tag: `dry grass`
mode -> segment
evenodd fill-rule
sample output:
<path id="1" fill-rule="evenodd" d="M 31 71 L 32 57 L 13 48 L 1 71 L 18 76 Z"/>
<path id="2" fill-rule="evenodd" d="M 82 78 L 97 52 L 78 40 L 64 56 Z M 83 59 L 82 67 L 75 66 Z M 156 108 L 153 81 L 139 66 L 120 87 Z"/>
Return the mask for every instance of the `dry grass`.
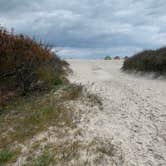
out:
<path id="1" fill-rule="evenodd" d="M 20 148 L 17 148 L 13 149 L 2 149 L 0 152 L 0 165 L 5 165 L 7 163 L 11 163 L 16 161 L 18 156 L 19 156 L 20 152 Z"/>
<path id="2" fill-rule="evenodd" d="M 75 162 L 78 160 L 79 160 L 80 155 L 80 151 L 82 147 L 82 146 L 79 141 L 76 141 L 68 140 L 60 143 L 52 143 L 48 144 L 45 146 L 44 147 L 39 154 L 35 157 L 31 155 L 28 157 L 25 163 L 26 166 L 35 165 L 35 164 L 38 165 L 48 166 L 51 165 L 67 165 L 73 161 Z"/>
<path id="3" fill-rule="evenodd" d="M 87 165 L 110 165 L 114 166 L 119 165 L 123 165 L 124 160 L 123 155 L 121 148 L 114 144 L 112 140 L 106 138 L 96 137 L 88 144 L 86 148 L 87 152 Z"/>
<path id="4" fill-rule="evenodd" d="M 43 147 L 38 155 L 34 155 L 34 153 L 31 153 L 27 159 L 25 163 L 26 166 L 35 165 L 35 163 L 46 163 L 44 166 L 49 165 L 47 166 L 56 165 L 62 165 L 66 166 L 70 165 L 75 166 L 79 165 L 80 166 L 103 165 L 112 165 L 114 166 L 119 165 L 123 165 L 124 160 L 123 156 L 122 151 L 119 147 L 113 144 L 111 140 L 100 138 L 93 138 L 95 139 L 89 142 L 85 142 L 80 140 L 70 140 L 70 139 L 52 143 L 47 143 L 47 145 Z M 33 157 L 36 156 L 35 158 Z"/>
<path id="5" fill-rule="evenodd" d="M 23 143 L 27 140 L 32 139 L 36 134 L 46 130 L 51 126 L 55 126 L 59 128 L 62 128 L 66 126 L 70 127 L 73 130 L 76 126 L 73 121 L 74 115 L 73 117 L 74 111 L 70 108 L 65 106 L 67 101 L 76 99 L 81 92 L 81 88 L 76 88 L 76 86 L 71 85 L 67 85 L 57 90 L 53 91 L 40 97 L 36 97 L 24 98 L 10 105 L 6 106 L 4 111 L 0 117 L 0 130 L 1 134 L 0 139 L 0 150 L 5 150 L 3 149 L 9 148 L 17 144 Z M 68 89 L 69 87 L 71 95 L 67 95 L 65 89 Z"/>
<path id="6" fill-rule="evenodd" d="M 91 104 L 92 108 L 94 106 L 98 106 L 100 110 L 103 110 L 103 105 L 102 100 L 99 96 L 95 95 L 97 94 L 87 93 L 86 98 L 87 96 L 87 101 Z"/>
<path id="7" fill-rule="evenodd" d="M 0 117 L 0 151 L 4 152 L 7 148 L 12 152 L 12 156 L 7 154 L 4 163 L 9 165 L 20 160 L 22 165 L 29 166 L 33 165 L 36 166 L 67 165 L 69 163 L 72 165 L 90 165 L 91 162 L 88 161 L 88 156 L 89 146 L 92 150 L 92 144 L 86 143 L 79 139 L 82 135 L 81 130 L 77 126 L 77 121 L 81 115 L 77 109 L 78 108 L 71 107 L 70 104 L 71 102 L 74 107 L 74 101 L 76 105 L 78 99 L 85 104 L 89 104 L 90 107 L 97 106 L 103 106 L 100 98 L 93 94 L 88 93 L 85 89 L 81 86 L 71 84 L 67 84 L 62 86 L 60 86 L 48 93 L 43 93 L 43 95 L 37 96 L 31 96 L 18 99 L 18 98 L 12 103 L 9 105 L 4 107 L 4 111 L 2 113 Z M 85 158 L 82 158 L 82 155 L 85 156 Z"/>

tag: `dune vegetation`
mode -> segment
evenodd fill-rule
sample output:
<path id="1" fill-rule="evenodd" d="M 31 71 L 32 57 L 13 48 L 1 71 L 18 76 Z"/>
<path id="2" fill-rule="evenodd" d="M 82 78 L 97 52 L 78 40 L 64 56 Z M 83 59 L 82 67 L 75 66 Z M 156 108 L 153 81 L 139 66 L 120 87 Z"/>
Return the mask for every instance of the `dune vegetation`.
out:
<path id="1" fill-rule="evenodd" d="M 130 71 L 149 72 L 153 72 L 157 74 L 158 75 L 165 75 L 166 73 L 166 47 L 155 50 L 148 50 L 138 53 L 135 55 L 131 57 L 125 59 L 122 69 L 125 71 Z"/>
<path id="2" fill-rule="evenodd" d="M 11 97 L 19 95 L 25 95 L 30 92 L 35 91 L 40 91 L 50 89 L 52 86 L 61 84 L 66 80 L 65 76 L 68 65 L 65 61 L 60 60 L 60 59 L 56 54 L 51 51 L 51 47 L 41 42 L 38 42 L 31 38 L 22 34 L 17 35 L 12 32 L 8 32 L 5 28 L 0 28 L 0 93 L 1 95 L 0 100 L 0 104 L 4 104 L 7 100 L 11 100 Z"/>
<path id="3" fill-rule="evenodd" d="M 24 147 L 30 144 L 37 144 L 32 138 L 37 137 L 38 147 L 34 148 L 30 146 L 31 150 L 26 152 L 26 156 L 32 155 L 28 161 L 21 161 L 21 165 L 32 161 L 33 165 L 40 165 L 35 162 L 43 163 L 45 162 L 35 153 L 42 153 L 42 143 L 38 142 L 38 137 L 36 136 L 42 132 L 48 133 L 49 127 L 53 126 L 56 130 L 57 138 L 66 136 L 68 132 L 76 127 L 73 117 L 75 112 L 70 103 L 76 101 L 79 97 L 82 90 L 81 86 L 74 85 L 69 83 L 67 76 L 69 69 L 68 63 L 60 59 L 56 54 L 52 52 L 50 47 L 27 36 L 20 34 L 14 34 L 13 32 L 9 32 L 5 29 L 1 27 L 0 32 L 0 134 L 0 165 L 11 165 L 19 161 L 19 157 L 23 155 L 25 159 L 23 147 Z M 60 133 L 66 128 L 69 128 L 64 134 Z M 46 159 L 50 160 L 48 156 Z M 37 159 L 42 161 L 36 161 Z M 47 165 L 47 163 L 42 165 Z"/>
<path id="4" fill-rule="evenodd" d="M 87 163 L 87 160 L 81 158 L 82 156 L 81 152 L 85 151 L 87 153 L 91 145 L 84 143 L 80 140 L 79 140 L 82 135 L 82 129 L 77 125 L 81 118 L 81 109 L 77 108 L 78 104 L 90 109 L 97 106 L 100 109 L 102 109 L 102 103 L 96 95 L 91 94 L 81 85 L 72 84 L 68 79 L 68 73 L 71 71 L 67 62 L 60 59 L 55 53 L 51 51 L 51 47 L 35 40 L 25 35 L 11 33 L 2 27 L 0 30 L 0 134 L 0 166 L 16 165 L 33 166 L 66 165 L 70 164 L 79 165 Z"/>

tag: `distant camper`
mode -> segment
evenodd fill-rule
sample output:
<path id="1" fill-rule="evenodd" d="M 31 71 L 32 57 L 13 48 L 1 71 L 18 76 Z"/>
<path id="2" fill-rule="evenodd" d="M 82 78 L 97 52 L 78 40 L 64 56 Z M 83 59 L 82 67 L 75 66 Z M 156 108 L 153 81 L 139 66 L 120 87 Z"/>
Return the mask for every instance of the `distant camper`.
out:
<path id="1" fill-rule="evenodd" d="M 119 56 L 115 56 L 114 59 L 115 60 L 120 60 L 120 57 Z"/>

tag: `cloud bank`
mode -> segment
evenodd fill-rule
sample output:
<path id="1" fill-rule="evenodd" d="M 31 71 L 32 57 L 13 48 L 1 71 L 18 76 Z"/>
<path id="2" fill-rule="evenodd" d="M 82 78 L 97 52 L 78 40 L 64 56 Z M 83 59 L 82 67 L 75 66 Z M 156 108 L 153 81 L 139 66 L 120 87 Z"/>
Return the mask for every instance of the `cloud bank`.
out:
<path id="1" fill-rule="evenodd" d="M 59 55 L 66 58 L 101 58 L 106 55 L 118 56 L 129 56 L 140 50 L 147 49 L 152 49 L 166 45 L 166 11 L 165 13 L 166 5 L 165 0 L 122 0 L 83 0 L 72 0 L 68 1 L 64 0 L 30 0 L 26 1 L 18 0 L 9 0 L 11 1 L 0 0 L 0 24 L 8 28 L 14 28 L 16 32 L 23 33 L 39 38 L 57 47 Z"/>

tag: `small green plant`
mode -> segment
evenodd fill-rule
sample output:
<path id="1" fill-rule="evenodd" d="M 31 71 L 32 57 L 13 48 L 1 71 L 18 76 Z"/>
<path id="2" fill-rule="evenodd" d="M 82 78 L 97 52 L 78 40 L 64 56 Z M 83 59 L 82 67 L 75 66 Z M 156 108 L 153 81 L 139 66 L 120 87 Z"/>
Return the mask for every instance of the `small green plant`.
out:
<path id="1" fill-rule="evenodd" d="M 1 165 L 8 162 L 9 160 L 10 162 L 10 160 L 13 156 L 13 152 L 9 150 L 5 149 L 6 150 L 1 150 L 0 153 L 0 165 Z"/>
<path id="2" fill-rule="evenodd" d="M 54 157 L 48 152 L 46 151 L 44 152 L 34 160 L 32 165 L 37 166 L 49 166 L 51 164 L 55 164 L 55 160 Z"/>

